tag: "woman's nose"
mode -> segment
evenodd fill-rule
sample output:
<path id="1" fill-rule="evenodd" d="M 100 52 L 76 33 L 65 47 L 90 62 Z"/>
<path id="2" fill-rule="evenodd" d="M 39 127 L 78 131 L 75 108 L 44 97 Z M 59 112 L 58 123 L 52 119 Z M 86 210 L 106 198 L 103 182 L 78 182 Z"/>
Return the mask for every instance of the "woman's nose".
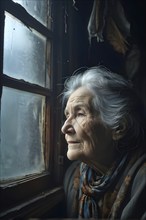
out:
<path id="1" fill-rule="evenodd" d="M 73 133 L 74 133 L 74 128 L 71 122 L 71 121 L 66 120 L 63 125 L 61 129 L 62 133 L 66 134 Z"/>

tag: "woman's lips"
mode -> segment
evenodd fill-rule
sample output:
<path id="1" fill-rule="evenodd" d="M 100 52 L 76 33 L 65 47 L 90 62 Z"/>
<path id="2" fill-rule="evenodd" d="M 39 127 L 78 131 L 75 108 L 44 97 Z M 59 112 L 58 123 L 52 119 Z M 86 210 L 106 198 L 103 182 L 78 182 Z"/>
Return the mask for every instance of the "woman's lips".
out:
<path id="1" fill-rule="evenodd" d="M 81 143 L 79 141 L 67 141 L 68 144 L 74 144 Z"/>
<path id="2" fill-rule="evenodd" d="M 78 141 L 70 141 L 66 142 L 68 143 L 68 148 L 69 150 L 73 150 L 80 149 L 80 142 Z"/>

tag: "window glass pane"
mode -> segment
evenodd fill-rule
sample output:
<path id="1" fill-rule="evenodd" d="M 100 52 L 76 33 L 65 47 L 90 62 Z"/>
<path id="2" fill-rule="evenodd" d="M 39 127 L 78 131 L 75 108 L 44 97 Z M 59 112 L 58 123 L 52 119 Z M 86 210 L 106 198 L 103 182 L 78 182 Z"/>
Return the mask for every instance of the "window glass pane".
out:
<path id="1" fill-rule="evenodd" d="M 27 175 L 41 172 L 45 170 L 44 157 L 44 145 L 43 147 L 44 140 L 43 136 L 45 132 L 43 131 L 44 125 L 44 119 L 45 99 L 46 98 L 42 96 L 5 87 L 3 89 L 1 105 L 1 141 L 0 164 L 1 169 L 0 176 L 0 180 L 7 180 L 8 178 L 13 179 Z"/>
<path id="2" fill-rule="evenodd" d="M 45 64 L 46 58 L 46 38 L 31 30 L 25 26 L 23 24 L 13 17 L 6 13 L 5 25 L 4 40 L 4 73 L 10 76 L 18 79 L 22 79 L 31 83 L 37 84 L 41 86 L 45 86 L 46 82 Z"/>
<path id="3" fill-rule="evenodd" d="M 50 1 L 48 0 L 12 0 L 16 3 L 18 3 L 22 5 L 27 11 L 29 13 L 35 18 L 39 21 L 46 26 L 47 26 L 47 19 L 48 17 L 49 29 L 51 24 L 51 19 L 50 4 L 49 5 Z"/>

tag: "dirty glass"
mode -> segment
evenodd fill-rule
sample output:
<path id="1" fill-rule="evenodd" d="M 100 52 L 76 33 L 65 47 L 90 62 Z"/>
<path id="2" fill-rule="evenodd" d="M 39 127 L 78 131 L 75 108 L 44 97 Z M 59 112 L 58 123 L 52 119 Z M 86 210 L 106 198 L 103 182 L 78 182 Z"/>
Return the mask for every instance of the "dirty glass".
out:
<path id="1" fill-rule="evenodd" d="M 1 132 L 0 165 L 0 180 L 15 179 L 18 177 L 23 177 L 27 175 L 36 173 L 40 173 L 45 170 L 44 157 L 44 149 L 43 142 L 44 128 L 44 121 L 45 97 L 42 96 L 5 87 L 3 89 L 1 105 Z"/>
<path id="2" fill-rule="evenodd" d="M 48 0 L 13 0 L 14 2 L 19 4 L 23 6 L 26 10 L 29 13 L 36 19 L 42 23 L 43 25 L 47 26 L 47 21 L 48 23 L 48 28 L 52 27 L 51 26 L 51 12 L 50 1 Z M 47 20 L 48 18 L 48 22 Z"/>
<path id="3" fill-rule="evenodd" d="M 45 67 L 46 61 L 46 57 L 47 39 L 43 36 L 38 33 L 33 31 L 27 27 L 14 17 L 7 13 L 6 14 L 5 22 L 4 41 L 4 74 L 13 77 L 17 79 L 21 79 L 31 83 L 37 84 L 41 86 L 46 87 L 46 69 L 45 71 L 46 65 Z"/>

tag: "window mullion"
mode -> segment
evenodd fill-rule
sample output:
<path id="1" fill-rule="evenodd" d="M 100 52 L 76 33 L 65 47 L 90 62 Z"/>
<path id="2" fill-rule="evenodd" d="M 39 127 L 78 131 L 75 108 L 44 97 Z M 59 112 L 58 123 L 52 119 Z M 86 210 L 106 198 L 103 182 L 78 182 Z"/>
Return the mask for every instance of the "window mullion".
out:
<path id="1" fill-rule="evenodd" d="M 10 77 L 4 74 L 3 75 L 2 83 L 3 85 L 4 86 L 12 88 L 17 89 L 24 91 L 30 92 L 46 96 L 48 96 L 49 98 L 50 94 L 50 90 L 42 87 L 38 85 L 30 83 L 20 79 L 20 80 Z"/>

